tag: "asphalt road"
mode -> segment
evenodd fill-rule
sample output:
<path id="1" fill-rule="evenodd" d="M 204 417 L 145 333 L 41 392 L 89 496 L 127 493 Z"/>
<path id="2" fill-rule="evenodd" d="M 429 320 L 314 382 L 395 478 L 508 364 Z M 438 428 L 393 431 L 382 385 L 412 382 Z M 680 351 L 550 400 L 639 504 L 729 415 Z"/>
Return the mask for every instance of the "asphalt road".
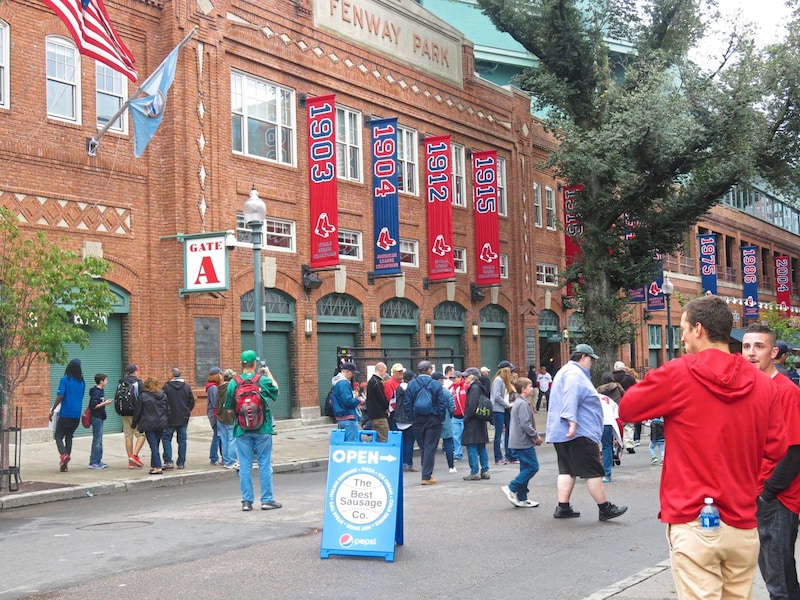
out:
<path id="1" fill-rule="evenodd" d="M 541 470 L 532 482 L 530 498 L 541 502 L 540 508 L 514 508 L 499 490 L 516 474 L 517 466 L 491 467 L 491 481 L 463 482 L 466 465 L 458 462 L 459 474 L 448 475 L 443 455 L 437 456 L 437 486 L 420 487 L 418 473 L 405 474 L 404 546 L 397 548 L 395 562 L 357 557 L 319 558 L 326 472 L 275 475 L 275 497 L 285 506 L 278 511 L 241 512 L 237 482 L 231 479 L 67 501 L 0 512 L 0 599 L 35 597 L 58 599 L 113 598 L 139 600 L 164 597 L 202 599 L 232 598 L 399 599 L 458 598 L 462 600 L 513 597 L 578 600 L 668 558 L 663 525 L 657 521 L 659 467 L 650 466 L 646 448 L 624 458 L 607 489 L 611 502 L 630 506 L 626 515 L 609 522 L 597 521 L 597 508 L 581 483 L 575 489 L 572 505 L 583 513 L 579 519 L 554 520 L 556 467 L 553 449 L 547 445 L 538 450 Z"/>

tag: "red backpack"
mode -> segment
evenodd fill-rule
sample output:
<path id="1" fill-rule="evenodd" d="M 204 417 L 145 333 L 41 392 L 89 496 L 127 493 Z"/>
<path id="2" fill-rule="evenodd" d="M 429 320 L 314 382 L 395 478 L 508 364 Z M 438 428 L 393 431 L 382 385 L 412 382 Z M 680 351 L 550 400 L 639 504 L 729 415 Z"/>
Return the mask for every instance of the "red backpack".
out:
<path id="1" fill-rule="evenodd" d="M 258 382 L 260 375 L 256 374 L 249 378 L 243 379 L 238 376 L 233 377 L 237 384 L 235 392 L 236 409 L 236 413 L 240 427 L 247 431 L 259 430 L 265 424 L 266 410 L 265 403 L 262 401 L 260 388 Z"/>

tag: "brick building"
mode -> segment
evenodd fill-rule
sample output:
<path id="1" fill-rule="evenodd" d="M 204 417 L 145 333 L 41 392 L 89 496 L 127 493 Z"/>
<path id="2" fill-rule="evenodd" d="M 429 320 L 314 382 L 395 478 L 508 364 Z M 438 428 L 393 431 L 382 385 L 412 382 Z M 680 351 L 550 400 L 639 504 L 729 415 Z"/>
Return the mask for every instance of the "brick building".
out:
<path id="1" fill-rule="evenodd" d="M 20 2 L 0 4 L 0 180 L 0 202 L 18 213 L 24 228 L 42 232 L 80 252 L 101 255 L 112 264 L 107 280 L 118 300 L 106 332 L 92 331 L 89 350 L 72 349 L 71 357 L 81 357 L 87 382 L 100 370 L 115 382 L 127 361 L 140 365 L 141 375 L 166 379 L 169 367 L 180 367 L 200 398 L 195 416 L 205 415 L 203 386 L 209 366 L 237 367 L 240 350 L 254 347 L 253 256 L 241 209 L 253 186 L 267 205 L 265 245 L 261 254 L 266 325 L 262 353 L 281 384 L 281 401 L 274 411 L 278 418 L 315 418 L 329 385 L 338 346 L 355 347 L 362 372 L 380 356 L 409 365 L 428 352 L 440 364 L 495 366 L 504 357 L 523 365 L 538 358 L 537 307 L 557 307 L 560 296 L 537 286 L 536 256 L 558 265 L 564 241 L 556 229 L 556 180 L 537 166 L 554 144 L 530 113 L 527 95 L 476 77 L 472 44 L 452 28 L 409 0 L 388 3 L 381 0 L 270 2 L 107 1 L 110 18 L 136 58 L 140 84 L 193 26 L 199 30 L 181 53 L 162 124 L 141 159 L 133 160 L 133 132 L 128 113 L 114 123 L 93 157 L 86 153 L 86 142 L 136 88 L 120 75 L 78 53 L 63 24 L 43 3 Z M 351 160 L 340 162 L 338 176 L 340 270 L 316 273 L 323 285 L 306 293 L 300 266 L 309 262 L 308 160 L 305 98 L 335 93 L 340 148 Z M 370 161 L 367 120 L 397 115 L 405 180 L 399 198 L 403 277 L 388 279 L 367 276 L 372 271 Z M 453 215 L 456 280 L 428 285 L 421 136 L 451 135 L 455 183 Z M 502 177 L 500 229 L 503 284 L 473 297 L 469 284 L 475 281 L 470 152 L 497 149 Z M 229 253 L 229 290 L 185 294 L 182 235 L 237 231 Z M 32 378 L 16 393 L 26 429 L 44 428 L 48 418 L 40 382 Z M 64 366 L 51 367 L 49 404 Z M 536 230 L 529 226 L 537 218 L 551 226 Z"/>

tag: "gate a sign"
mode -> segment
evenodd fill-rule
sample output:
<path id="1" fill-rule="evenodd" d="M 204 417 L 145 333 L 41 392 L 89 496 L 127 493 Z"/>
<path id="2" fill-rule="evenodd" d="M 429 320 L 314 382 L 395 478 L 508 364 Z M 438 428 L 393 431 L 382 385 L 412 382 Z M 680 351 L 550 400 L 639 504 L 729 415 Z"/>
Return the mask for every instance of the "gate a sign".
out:
<path id="1" fill-rule="evenodd" d="M 226 232 L 200 234 L 179 235 L 178 239 L 184 244 L 184 288 L 179 290 L 179 294 L 229 290 L 228 251 L 226 247 Z"/>
<path id="2" fill-rule="evenodd" d="M 366 434 L 371 434 L 373 442 L 344 442 L 344 430 L 333 430 L 331 434 L 327 486 L 320 557 L 327 558 L 332 554 L 339 555 L 382 557 L 388 562 L 394 562 L 395 545 L 403 545 L 403 495 L 401 469 L 402 436 L 401 432 L 389 431 L 387 443 L 377 443 L 377 433 L 365 429 L 359 432 L 361 439 Z"/>

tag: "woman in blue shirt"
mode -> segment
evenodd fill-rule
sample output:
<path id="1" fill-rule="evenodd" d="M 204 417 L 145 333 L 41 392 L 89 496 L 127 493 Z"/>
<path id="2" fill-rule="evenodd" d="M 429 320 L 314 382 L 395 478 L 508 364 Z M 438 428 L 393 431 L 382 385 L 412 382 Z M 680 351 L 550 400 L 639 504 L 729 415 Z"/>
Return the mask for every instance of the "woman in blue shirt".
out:
<path id="1" fill-rule="evenodd" d="M 81 363 L 79 359 L 73 359 L 68 364 L 65 370 L 65 375 L 61 378 L 53 407 L 50 412 L 50 419 L 52 420 L 55 408 L 60 405 L 59 417 L 55 429 L 54 435 L 60 457 L 60 469 L 62 473 L 68 471 L 68 466 L 71 456 L 73 435 L 80 421 L 83 405 L 83 399 L 85 392 L 85 382 L 82 374 Z"/>

